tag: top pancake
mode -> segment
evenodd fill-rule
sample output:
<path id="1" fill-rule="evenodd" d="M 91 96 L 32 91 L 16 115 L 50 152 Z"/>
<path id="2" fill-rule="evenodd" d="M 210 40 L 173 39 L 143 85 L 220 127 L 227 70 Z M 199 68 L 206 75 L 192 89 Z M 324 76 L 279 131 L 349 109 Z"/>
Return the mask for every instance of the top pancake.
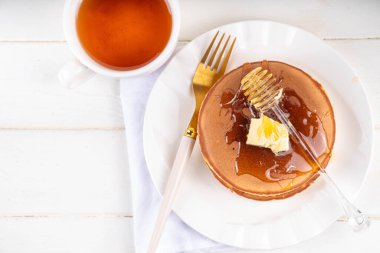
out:
<path id="1" fill-rule="evenodd" d="M 254 199 L 261 200 L 279 199 L 291 196 L 309 186 L 318 176 L 304 157 L 302 149 L 291 140 L 290 144 L 290 150 L 276 155 L 268 149 L 246 145 L 243 140 L 239 145 L 239 141 L 226 142 L 226 137 L 234 126 L 234 122 L 231 116 L 232 109 L 222 105 L 227 94 L 233 95 L 239 92 L 241 78 L 252 69 L 263 64 L 261 61 L 244 65 L 228 73 L 215 84 L 210 90 L 204 101 L 200 111 L 198 128 L 200 148 L 204 158 L 210 169 L 218 180 L 233 191 L 243 196 Z M 335 124 L 333 110 L 328 98 L 320 84 L 300 69 L 281 62 L 269 61 L 262 65 L 281 80 L 281 85 L 284 89 L 284 96 L 279 105 L 296 128 L 303 136 L 322 164 L 326 166 L 330 157 L 335 137 Z M 245 128 L 238 128 L 234 129 L 243 132 L 238 134 L 246 135 Z M 269 112 L 267 115 L 275 119 L 274 115 Z M 248 117 L 257 117 L 257 115 L 249 115 Z"/>

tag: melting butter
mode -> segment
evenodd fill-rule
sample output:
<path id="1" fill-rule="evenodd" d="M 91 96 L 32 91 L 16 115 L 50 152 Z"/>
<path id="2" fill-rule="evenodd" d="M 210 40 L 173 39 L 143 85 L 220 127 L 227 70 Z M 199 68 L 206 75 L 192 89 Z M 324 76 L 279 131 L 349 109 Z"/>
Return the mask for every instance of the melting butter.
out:
<path id="1" fill-rule="evenodd" d="M 264 115 L 259 118 L 252 118 L 250 123 L 249 132 L 248 132 L 246 144 L 261 147 L 267 148 L 271 149 L 273 153 L 276 153 L 289 150 L 289 134 L 288 130 L 286 126 Z"/>

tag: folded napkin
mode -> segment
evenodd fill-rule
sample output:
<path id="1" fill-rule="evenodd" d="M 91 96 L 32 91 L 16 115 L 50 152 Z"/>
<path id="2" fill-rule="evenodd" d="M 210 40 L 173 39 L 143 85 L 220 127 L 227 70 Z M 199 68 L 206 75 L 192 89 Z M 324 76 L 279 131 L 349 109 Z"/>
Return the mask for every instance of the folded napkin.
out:
<path id="1" fill-rule="evenodd" d="M 124 115 L 129 162 L 129 166 L 132 189 L 132 198 L 134 218 L 134 227 L 135 249 L 137 253 L 145 253 L 147 249 L 151 234 L 157 217 L 161 199 L 160 195 L 153 185 L 147 166 L 144 155 L 143 144 L 143 122 L 145 110 L 149 95 L 157 77 L 162 70 L 162 68 L 154 73 L 142 77 L 124 79 L 120 81 L 120 87 L 121 97 Z M 189 252 L 221 252 L 230 248 L 220 244 L 204 237 L 181 221 L 173 212 L 169 217 L 157 252 L 164 253 Z"/>

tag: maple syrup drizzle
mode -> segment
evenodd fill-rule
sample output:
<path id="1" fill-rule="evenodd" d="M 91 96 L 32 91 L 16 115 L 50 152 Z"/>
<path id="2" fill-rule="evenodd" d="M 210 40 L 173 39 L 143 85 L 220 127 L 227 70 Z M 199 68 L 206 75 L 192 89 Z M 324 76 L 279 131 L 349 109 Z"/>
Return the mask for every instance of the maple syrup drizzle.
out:
<path id="1" fill-rule="evenodd" d="M 231 127 L 227 131 L 225 135 L 225 140 L 227 144 L 238 143 L 232 148 L 236 151 L 235 164 L 235 170 L 237 175 L 242 175 L 249 174 L 265 182 L 277 182 L 283 187 L 291 187 L 293 179 L 306 173 L 313 169 L 306 158 L 303 150 L 290 137 L 290 150 L 276 154 L 269 149 L 246 144 L 247 136 L 249 129 L 250 119 L 260 117 L 259 113 L 247 100 L 240 88 L 237 92 L 231 89 L 224 90 L 220 99 L 220 112 L 229 115 Z M 329 152 L 326 140 L 326 135 L 322 123 L 317 114 L 309 109 L 299 95 L 293 90 L 289 88 L 285 88 L 283 97 L 279 105 L 281 109 L 285 112 L 285 116 L 289 119 L 302 136 L 308 145 L 314 149 L 314 153 L 320 156 Z M 269 118 L 277 119 L 272 110 L 265 113 Z M 265 60 L 262 64 L 263 69 L 268 69 L 268 63 Z M 281 180 L 290 180 L 290 182 L 284 185 L 280 184 Z M 248 72 L 243 66 L 242 77 Z"/>

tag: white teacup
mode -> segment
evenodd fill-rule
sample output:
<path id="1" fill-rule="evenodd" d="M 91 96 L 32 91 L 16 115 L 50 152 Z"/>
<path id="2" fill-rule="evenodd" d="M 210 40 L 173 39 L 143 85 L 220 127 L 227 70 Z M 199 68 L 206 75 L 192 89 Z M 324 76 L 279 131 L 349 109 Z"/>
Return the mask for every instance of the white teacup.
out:
<path id="1" fill-rule="evenodd" d="M 159 56 L 147 64 L 136 69 L 130 70 L 116 70 L 108 68 L 98 63 L 89 56 L 84 49 L 79 40 L 76 29 L 77 15 L 82 0 L 67 0 L 65 4 L 63 16 L 63 24 L 65 37 L 70 48 L 77 60 L 67 63 L 60 71 L 58 76 L 62 84 L 70 88 L 75 87 L 85 82 L 97 74 L 103 75 L 116 78 L 126 78 L 145 74 L 153 72 L 161 66 L 167 61 L 174 50 L 178 39 L 180 27 L 180 8 L 177 0 L 165 0 L 171 13 L 172 19 L 172 28 L 169 40 L 166 46 Z"/>

